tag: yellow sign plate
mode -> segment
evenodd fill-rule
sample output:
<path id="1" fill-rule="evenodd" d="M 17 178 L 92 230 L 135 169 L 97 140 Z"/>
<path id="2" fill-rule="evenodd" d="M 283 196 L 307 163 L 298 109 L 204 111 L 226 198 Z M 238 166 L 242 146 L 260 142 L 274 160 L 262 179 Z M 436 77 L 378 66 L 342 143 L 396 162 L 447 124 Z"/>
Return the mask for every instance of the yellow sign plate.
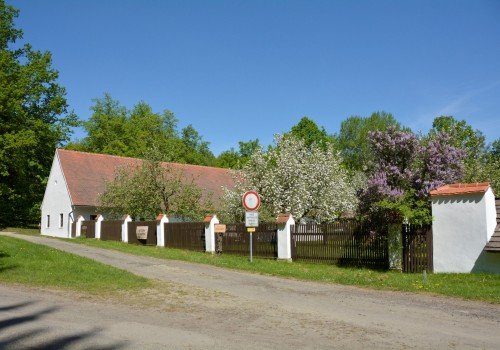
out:
<path id="1" fill-rule="evenodd" d="M 255 227 L 247 227 L 247 232 L 255 232 L 256 228 L 255 230 Z"/>

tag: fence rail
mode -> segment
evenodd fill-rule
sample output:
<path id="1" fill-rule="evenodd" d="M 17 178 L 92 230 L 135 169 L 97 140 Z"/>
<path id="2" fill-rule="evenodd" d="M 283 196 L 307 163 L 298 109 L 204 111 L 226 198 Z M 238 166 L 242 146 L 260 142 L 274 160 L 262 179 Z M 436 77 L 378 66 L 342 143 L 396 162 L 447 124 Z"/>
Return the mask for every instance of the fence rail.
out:
<path id="1" fill-rule="evenodd" d="M 354 220 L 340 220 L 336 222 L 325 224 L 299 224 L 292 227 L 292 259 L 297 260 L 330 263 L 337 264 L 341 266 L 351 266 L 368 267 L 376 269 L 387 269 L 389 264 L 388 254 L 387 229 L 385 225 L 374 226 L 366 224 L 362 224 Z"/>
<path id="2" fill-rule="evenodd" d="M 121 238 L 122 224 L 123 222 L 120 220 L 112 220 L 108 221 L 102 221 L 101 224 L 101 240 L 121 241 L 122 237 Z"/>
<path id="3" fill-rule="evenodd" d="M 205 226 L 203 222 L 195 222 L 191 223 L 164 223 L 165 241 L 165 246 L 168 247 L 192 250 L 197 251 L 205 251 Z"/>
<path id="4" fill-rule="evenodd" d="M 277 225 L 274 223 L 260 223 L 256 230 L 252 235 L 253 256 L 262 257 L 277 258 Z M 249 255 L 250 236 L 244 224 L 236 224 L 226 224 L 226 232 L 222 236 L 222 251 L 225 253 L 244 255 Z"/>

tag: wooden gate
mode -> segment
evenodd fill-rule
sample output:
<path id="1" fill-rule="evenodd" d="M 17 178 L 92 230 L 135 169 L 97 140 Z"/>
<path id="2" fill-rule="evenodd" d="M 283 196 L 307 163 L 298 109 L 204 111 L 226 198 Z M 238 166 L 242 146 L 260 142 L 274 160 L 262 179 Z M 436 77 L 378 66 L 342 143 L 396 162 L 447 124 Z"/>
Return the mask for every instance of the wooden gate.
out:
<path id="1" fill-rule="evenodd" d="M 157 225 L 156 221 L 134 221 L 128 223 L 128 243 L 146 245 L 157 245 L 157 234 L 156 229 Z M 138 226 L 147 227 L 147 239 L 137 239 L 137 230 Z"/>
<path id="2" fill-rule="evenodd" d="M 93 220 L 89 220 L 87 221 L 82 221 L 81 226 L 81 235 L 82 237 L 91 238 L 95 238 L 95 221 Z"/>
<path id="3" fill-rule="evenodd" d="M 433 271 L 433 248 L 432 225 L 403 225 L 402 230 L 403 260 L 402 268 L 403 272 L 421 272 L 425 269 L 428 273 Z"/>
<path id="4" fill-rule="evenodd" d="M 121 241 L 122 239 L 121 235 L 122 227 L 122 221 L 120 220 L 111 220 L 109 221 L 102 221 L 101 224 L 101 240 L 106 240 Z"/>
<path id="5" fill-rule="evenodd" d="M 257 257 L 264 257 L 277 258 L 277 224 L 273 223 L 260 223 L 256 230 L 252 235 L 253 255 Z M 245 224 L 226 224 L 226 231 L 222 236 L 222 252 L 243 255 L 249 255 L 250 234 L 247 231 Z"/>

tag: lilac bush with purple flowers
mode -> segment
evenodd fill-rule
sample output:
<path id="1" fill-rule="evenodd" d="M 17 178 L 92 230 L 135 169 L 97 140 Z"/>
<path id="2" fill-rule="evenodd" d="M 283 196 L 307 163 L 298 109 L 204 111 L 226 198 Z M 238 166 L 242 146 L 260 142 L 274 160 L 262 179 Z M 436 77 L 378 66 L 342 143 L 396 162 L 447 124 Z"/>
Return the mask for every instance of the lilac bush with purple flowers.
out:
<path id="1" fill-rule="evenodd" d="M 396 221 L 407 220 L 420 223 L 431 221 L 430 206 L 427 199 L 430 191 L 442 185 L 460 180 L 463 174 L 463 166 L 464 152 L 452 146 L 448 135 L 440 132 L 431 139 L 420 139 L 410 131 L 401 131 L 391 127 L 387 131 L 374 131 L 369 134 L 371 147 L 374 155 L 375 163 L 371 167 L 372 171 L 368 178 L 366 188 L 359 193 L 361 213 L 373 215 L 389 215 Z"/>

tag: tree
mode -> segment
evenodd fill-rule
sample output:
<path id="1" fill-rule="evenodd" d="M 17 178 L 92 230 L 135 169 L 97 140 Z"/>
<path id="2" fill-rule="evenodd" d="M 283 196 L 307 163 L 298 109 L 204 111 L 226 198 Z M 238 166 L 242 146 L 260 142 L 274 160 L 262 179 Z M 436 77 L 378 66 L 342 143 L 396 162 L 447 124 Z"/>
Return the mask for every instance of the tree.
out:
<path id="1" fill-rule="evenodd" d="M 429 133 L 429 137 L 432 138 L 441 133 L 445 133 L 449 135 L 449 144 L 465 152 L 464 164 L 465 168 L 463 180 L 465 182 L 474 182 L 479 180 L 479 169 L 481 166 L 481 158 L 485 152 L 485 137 L 479 130 L 475 130 L 464 120 L 457 120 L 451 116 L 441 116 L 434 119 L 432 127 Z"/>
<path id="2" fill-rule="evenodd" d="M 306 147 L 311 147 L 314 145 L 319 147 L 325 151 L 333 141 L 332 137 L 328 135 L 324 127 L 320 127 L 312 120 L 305 116 L 297 123 L 297 124 L 293 126 L 288 134 L 293 136 L 299 139 L 303 140 Z"/>
<path id="3" fill-rule="evenodd" d="M 341 123 L 340 131 L 336 138 L 337 146 L 340 151 L 343 158 L 344 162 L 349 170 L 362 171 L 367 171 L 369 167 L 373 162 L 373 154 L 370 146 L 369 133 L 375 131 L 385 131 L 391 126 L 397 129 L 401 129 L 400 125 L 391 114 L 382 111 L 373 113 L 368 117 L 351 116 Z"/>
<path id="4" fill-rule="evenodd" d="M 65 89 L 57 83 L 58 72 L 52 68 L 51 53 L 36 51 L 28 44 L 21 46 L 16 42 L 22 38 L 22 30 L 15 28 L 14 20 L 19 14 L 18 10 L 0 0 L 0 176 L 0 226 L 11 225 L 23 225 L 39 222 L 40 216 L 39 209 L 56 147 L 60 146 L 70 139 L 71 127 L 77 126 L 77 117 L 72 113 L 68 113 Z"/>
<path id="5" fill-rule="evenodd" d="M 242 141 L 239 142 L 239 151 L 237 151 L 232 148 L 230 150 L 222 152 L 219 156 L 216 161 L 216 165 L 220 167 L 226 168 L 237 169 L 242 169 L 256 151 L 261 149 L 260 143 L 258 139 L 254 139 L 256 140 Z"/>
<path id="6" fill-rule="evenodd" d="M 360 192 L 360 212 L 373 216 L 390 214 L 394 220 L 408 220 L 414 223 L 423 223 L 431 220 L 429 203 L 427 199 L 430 191 L 444 184 L 454 182 L 461 178 L 463 173 L 463 167 L 462 163 L 464 154 L 461 150 L 449 144 L 450 137 L 444 133 L 437 134 L 430 142 L 420 140 L 412 133 L 408 131 L 400 131 L 393 127 L 389 127 L 386 132 L 374 131 L 369 133 L 370 143 L 374 157 L 374 163 L 369 174 L 366 188 Z"/>
<path id="7" fill-rule="evenodd" d="M 177 129 L 178 121 L 173 112 L 166 110 L 162 114 L 154 112 L 148 104 L 142 101 L 138 103 L 130 110 L 121 105 L 119 101 L 113 99 L 109 94 L 105 94 L 103 98 L 94 99 L 94 104 L 91 108 L 93 114 L 83 125 L 88 135 L 78 142 L 69 145 L 67 148 L 91 152 L 143 158 L 147 155 L 149 149 L 153 147 L 160 150 L 164 161 L 205 165 L 213 165 L 215 158 L 208 148 L 208 142 L 204 141 L 199 133 L 193 126 L 189 125 L 181 131 L 181 136 Z"/>
<path id="8" fill-rule="evenodd" d="M 341 165 L 341 158 L 331 147 L 324 151 L 319 147 L 314 145 L 307 147 L 304 141 L 290 135 L 286 137 L 278 136 L 275 140 L 276 146 L 268 149 L 265 153 L 261 150 L 256 151 L 241 172 L 237 173 L 236 184 L 236 190 L 225 190 L 226 215 L 237 220 L 241 220 L 243 215 L 241 207 L 241 196 L 245 190 L 253 189 L 258 191 L 262 200 L 261 216 L 263 220 L 274 218 L 280 213 L 292 213 L 297 219 L 304 218 L 313 219 L 317 221 L 332 221 L 344 212 L 353 210 L 356 206 L 357 202 L 354 189 L 351 185 L 346 172 Z"/>
<path id="9" fill-rule="evenodd" d="M 106 189 L 100 197 L 101 210 L 117 217 L 127 214 L 140 218 L 154 219 L 158 213 L 164 212 L 188 220 L 201 220 L 206 211 L 213 210 L 209 197 L 203 198 L 201 189 L 194 184 L 194 179 L 186 179 L 182 172 L 175 169 L 169 164 L 158 161 L 158 157 L 154 156 L 132 169 L 123 168 L 118 170 L 113 181 L 106 184 Z M 156 155 L 160 153 L 155 150 Z"/>

